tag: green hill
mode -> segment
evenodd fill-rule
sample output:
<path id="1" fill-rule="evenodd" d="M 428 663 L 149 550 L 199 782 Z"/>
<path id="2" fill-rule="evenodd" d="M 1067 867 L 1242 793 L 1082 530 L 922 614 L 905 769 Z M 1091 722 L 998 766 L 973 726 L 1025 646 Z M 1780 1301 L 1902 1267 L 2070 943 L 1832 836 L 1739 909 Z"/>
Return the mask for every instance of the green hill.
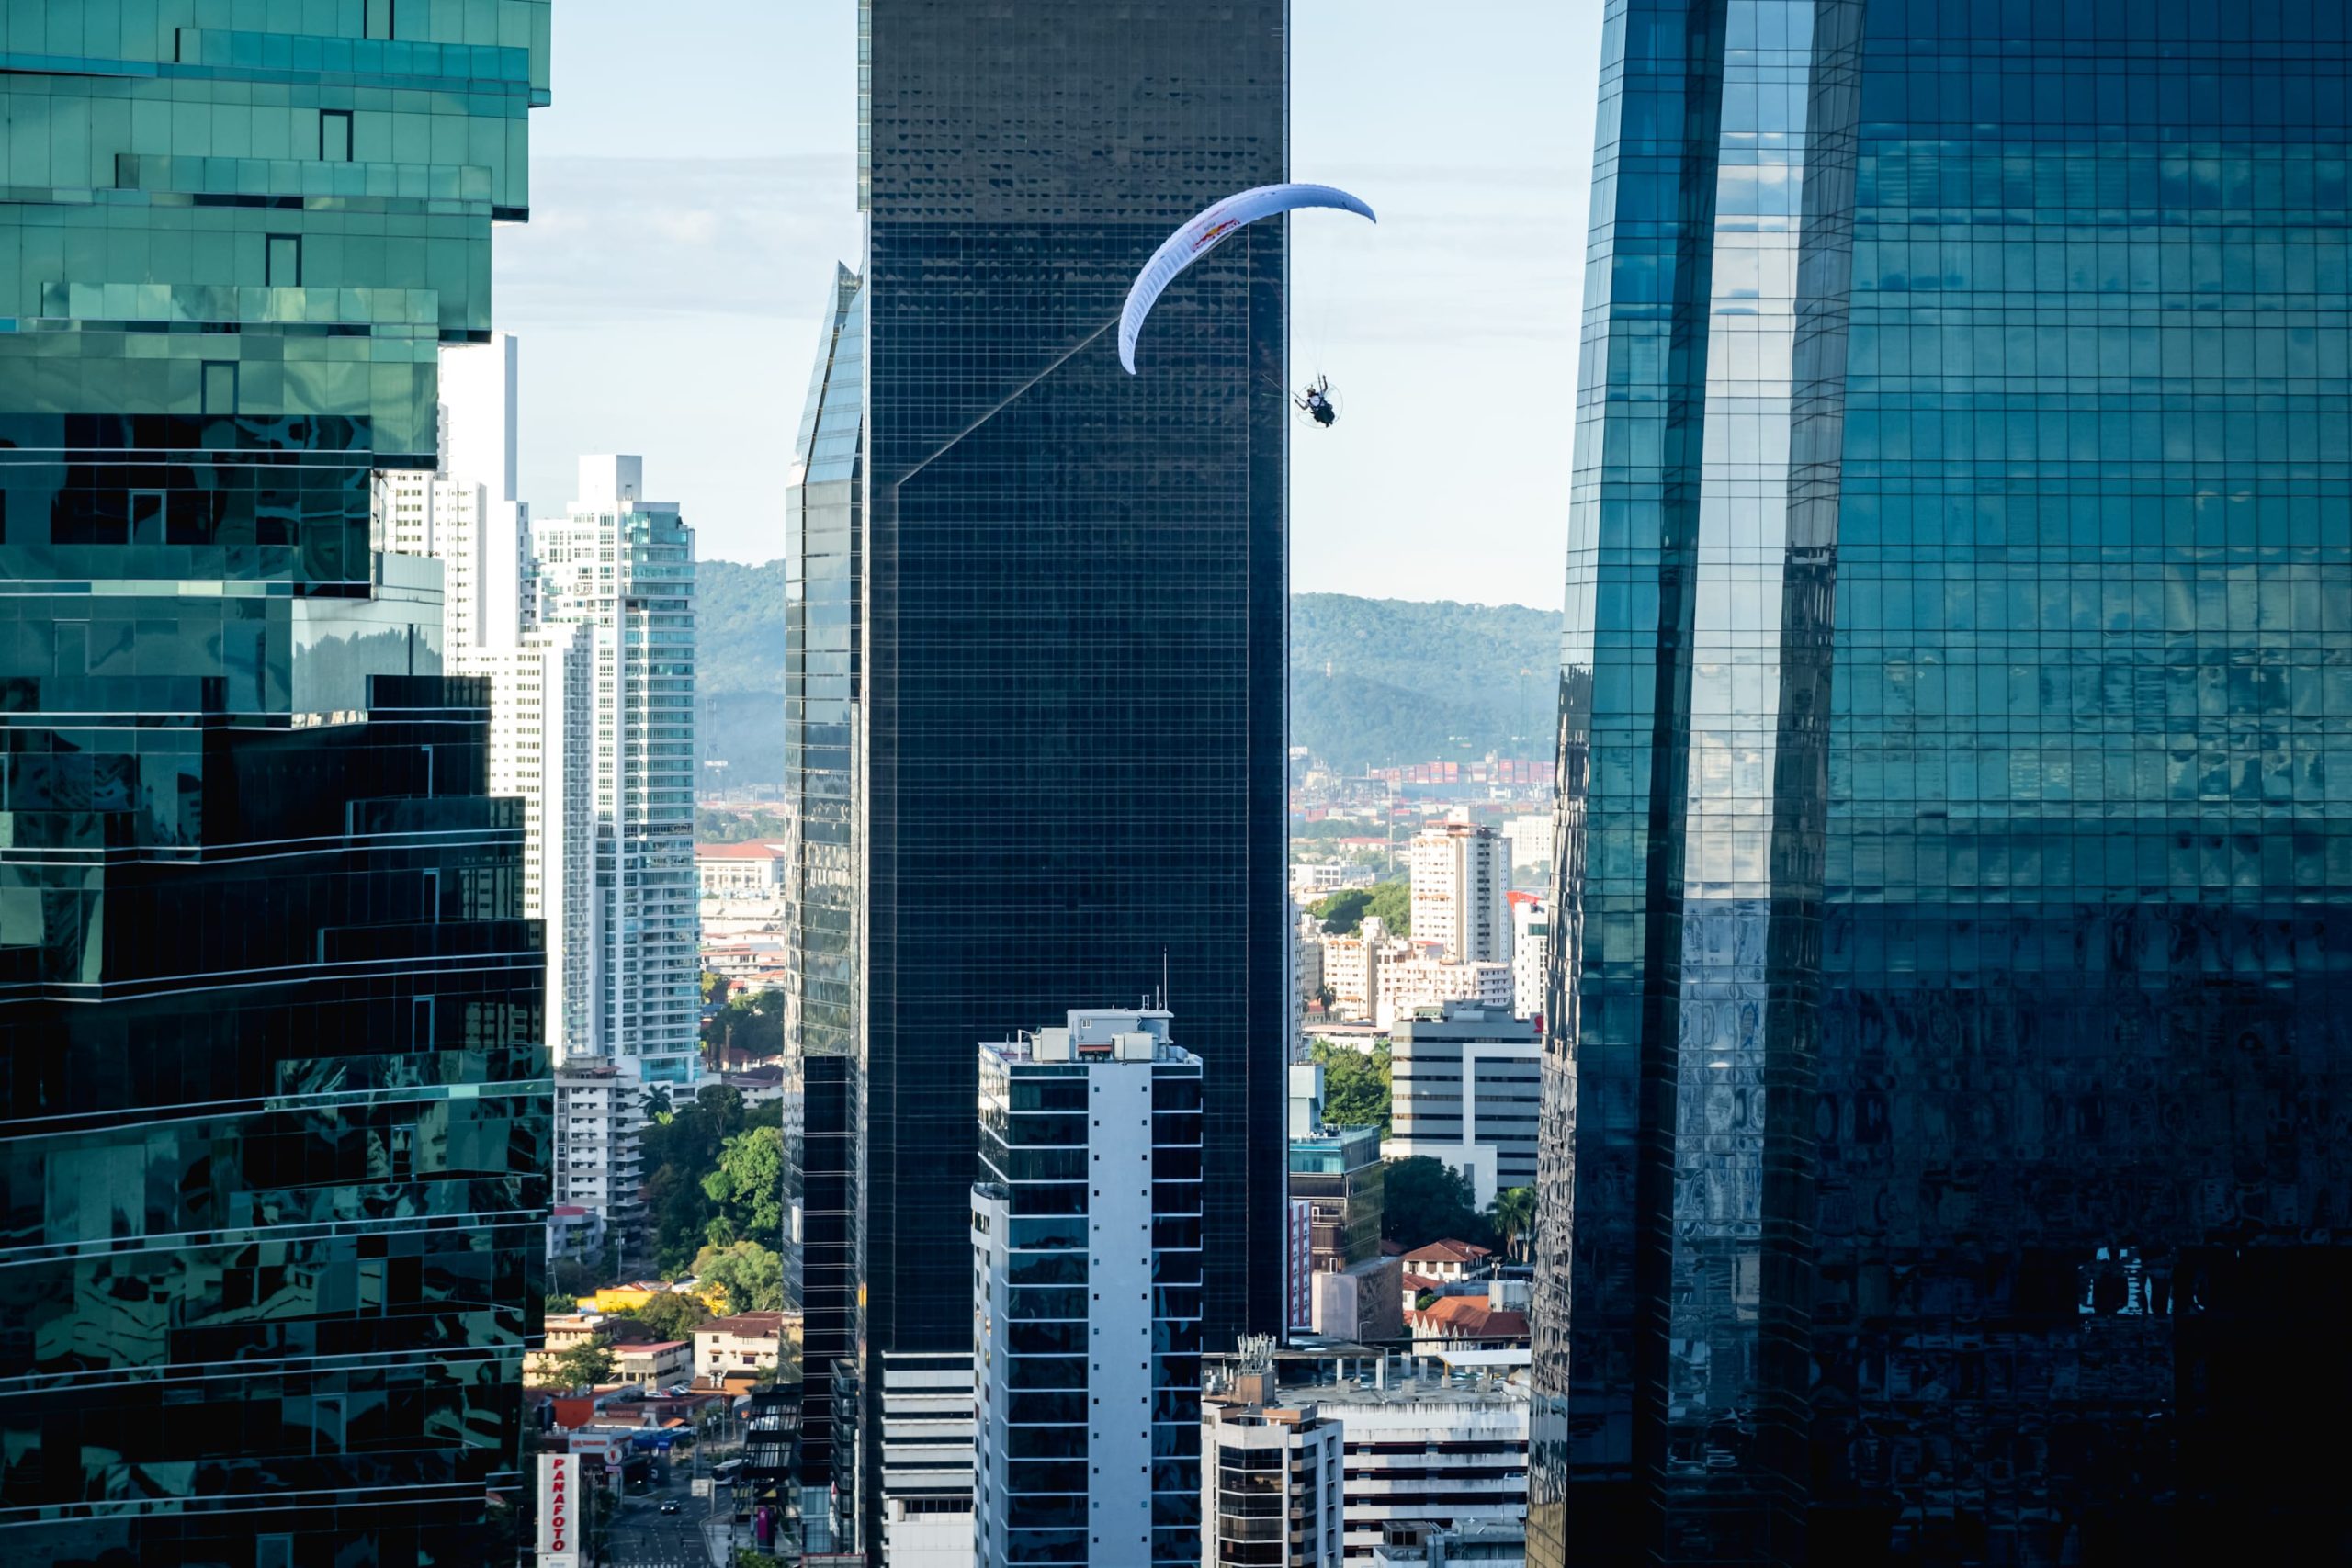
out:
<path id="1" fill-rule="evenodd" d="M 1520 606 L 1370 599 L 1316 592 L 1294 597 L 1292 620 L 1293 741 L 1342 771 L 1442 759 L 1541 755 L 1549 741 L 1559 621 L 1557 613 Z M 776 784 L 782 777 L 785 567 L 710 560 L 698 563 L 699 682 L 705 755 L 727 761 L 729 785 Z"/>

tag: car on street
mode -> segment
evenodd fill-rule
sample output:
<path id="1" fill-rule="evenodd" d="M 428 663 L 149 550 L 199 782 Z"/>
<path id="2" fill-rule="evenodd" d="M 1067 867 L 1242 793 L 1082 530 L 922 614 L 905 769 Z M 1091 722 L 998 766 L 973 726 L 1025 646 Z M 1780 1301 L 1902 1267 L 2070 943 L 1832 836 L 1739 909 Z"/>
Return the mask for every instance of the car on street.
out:
<path id="1" fill-rule="evenodd" d="M 663 1515 L 675 1515 L 681 1513 L 680 1505 L 673 1501 L 664 1501 L 660 1505 L 659 1512 Z"/>

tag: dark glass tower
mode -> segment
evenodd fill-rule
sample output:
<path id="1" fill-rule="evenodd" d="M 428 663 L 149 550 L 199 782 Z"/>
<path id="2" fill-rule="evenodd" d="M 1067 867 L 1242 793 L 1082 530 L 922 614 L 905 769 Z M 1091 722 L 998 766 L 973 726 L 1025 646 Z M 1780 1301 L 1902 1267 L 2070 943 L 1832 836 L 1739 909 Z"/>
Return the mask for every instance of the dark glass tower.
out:
<path id="1" fill-rule="evenodd" d="M 2008 0 L 1624 0 L 1609 10 L 1571 530 L 1561 733 L 1563 931 L 1546 1089 L 1530 1562 L 2076 1563 L 2219 1561 L 2246 1540 L 2304 1540 L 2330 1561 L 2347 1550 L 2331 1451 L 2306 1431 L 2352 1384 L 2339 1308 L 2351 1270 L 2352 1144 L 2340 1126 L 2352 1065 L 2351 697 L 2352 300 L 2352 27 L 2340 5 L 2018 4 Z"/>
<path id="2" fill-rule="evenodd" d="M 1173 228 L 1219 197 L 1286 175 L 1284 0 L 1118 7 L 1075 0 L 978 8 L 955 0 L 871 0 L 867 104 L 869 182 L 865 808 L 865 1477 L 869 1517 L 884 1465 L 878 1413 L 894 1358 L 969 1354 L 973 1334 L 967 1220 L 977 1067 L 969 1043 L 1086 998 L 1136 999 L 1162 982 L 1205 1069 L 1204 1334 L 1211 1348 L 1281 1327 L 1288 950 L 1283 863 L 1286 566 L 1285 228 L 1254 224 L 1193 268 L 1159 305 L 1133 378 L 1118 367 L 1114 322 L 1135 271 Z"/>
<path id="3" fill-rule="evenodd" d="M 541 931 L 522 915 L 522 803 L 487 798 L 486 683 L 442 676 L 438 566 L 369 553 L 370 469 L 434 465 L 438 345 L 488 336 L 491 222 L 526 214 L 526 110 L 548 100 L 546 0 L 294 7 L 332 33 L 172 25 L 228 8 L 61 3 L 0 16 L 9 182 L 0 199 L 0 1540 L 20 1563 L 477 1564 L 505 1551 L 485 1495 L 521 1488 L 521 1356 L 540 1312 L 548 1128 Z"/>
<path id="4" fill-rule="evenodd" d="M 856 1358 L 860 1338 L 859 1129 L 863 1098 L 859 1032 L 860 804 L 856 791 L 863 577 L 865 303 L 861 279 L 844 266 L 837 271 L 797 444 L 795 485 L 786 509 L 786 724 L 785 747 L 791 833 L 787 871 L 787 975 L 786 1034 L 790 1071 L 799 1079 L 799 1116 L 786 1116 L 786 1211 L 797 1226 L 785 1239 L 788 1304 L 801 1309 L 804 1372 L 799 1479 L 819 1489 L 831 1481 L 833 1439 L 831 1367 Z"/>

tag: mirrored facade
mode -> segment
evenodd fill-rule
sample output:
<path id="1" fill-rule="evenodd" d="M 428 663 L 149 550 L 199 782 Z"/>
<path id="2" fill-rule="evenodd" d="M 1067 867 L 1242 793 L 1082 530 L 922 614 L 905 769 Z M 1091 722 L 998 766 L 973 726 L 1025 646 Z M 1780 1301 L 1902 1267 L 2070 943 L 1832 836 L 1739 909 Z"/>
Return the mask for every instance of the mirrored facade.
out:
<path id="1" fill-rule="evenodd" d="M 1560 863 L 1541 1180 L 1530 1562 L 2087 1562 L 2216 1560 L 2228 1544 L 2281 1531 L 2346 1545 L 2305 1419 L 2343 1394 L 2352 1362 L 2329 1318 L 2349 1260 L 2335 1234 L 2352 1183 L 2342 1130 L 2352 849 L 2342 824 L 2351 652 L 2352 233 L 2346 216 L 2352 35 L 2338 6 L 2022 6 L 1968 0 L 1618 0 L 1608 7 L 1573 494 L 1562 681 Z"/>
<path id="2" fill-rule="evenodd" d="M 1202 1312 L 1209 1348 L 1283 1324 L 1284 1063 L 1291 1015 L 1283 871 L 1286 567 L 1285 229 L 1254 224 L 1192 268 L 1155 310 L 1135 378 L 1119 368 L 1113 327 L 1132 276 L 1169 231 L 1221 196 L 1286 176 L 1286 60 L 1283 0 L 1118 8 L 1073 0 L 991 8 L 928 0 L 870 0 L 866 407 L 863 976 L 866 1405 L 878 1410 L 877 1356 L 970 1351 L 968 1231 L 978 1067 L 969 1043 L 1086 999 L 1128 1003 L 1162 986 L 1204 1066 L 1205 1201 Z M 880 1441 L 861 1445 L 868 1505 L 882 1485 Z"/>
<path id="3" fill-rule="evenodd" d="M 832 1367 L 855 1358 L 860 1338 L 859 1126 L 863 1116 L 858 931 L 862 864 L 857 794 L 865 399 L 865 301 L 861 278 L 844 266 L 837 271 L 795 450 L 796 478 L 786 506 L 786 778 L 791 794 L 786 896 L 791 959 L 786 966 L 786 1028 L 787 1075 L 798 1079 L 798 1113 L 786 1095 L 786 1304 L 800 1309 L 803 1337 L 802 1484 L 822 1490 L 832 1473 Z"/>
<path id="4" fill-rule="evenodd" d="M 488 339 L 491 223 L 527 215 L 526 111 L 548 100 L 547 0 L 271 8 L 58 2 L 0 7 L 7 182 L 0 199 L 0 1540 L 18 1563 L 473 1564 L 504 1551 L 489 1494 L 520 1491 L 521 1358 L 541 1302 L 548 1125 L 541 931 L 522 916 L 522 803 L 487 796 L 487 683 L 443 675 L 439 565 L 369 551 L 370 470 L 434 467 L 437 347 Z"/>

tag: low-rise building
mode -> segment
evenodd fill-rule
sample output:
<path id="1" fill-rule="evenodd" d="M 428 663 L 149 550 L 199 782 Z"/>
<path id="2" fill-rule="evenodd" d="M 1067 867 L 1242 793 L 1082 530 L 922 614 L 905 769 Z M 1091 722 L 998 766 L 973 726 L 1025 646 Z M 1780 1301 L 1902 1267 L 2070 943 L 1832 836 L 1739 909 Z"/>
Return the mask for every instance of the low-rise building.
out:
<path id="1" fill-rule="evenodd" d="M 1284 1361 L 1282 1397 L 1286 1403 L 1315 1403 L 1322 1418 L 1338 1421 L 1342 1435 L 1342 1512 L 1345 1551 L 1354 1562 L 1368 1559 L 1392 1524 L 1442 1519 L 1451 1526 L 1523 1523 L 1526 1517 L 1530 1399 L 1525 1373 L 1506 1377 L 1478 1371 L 1432 1374 L 1419 1359 L 1349 1357 L 1317 1362 Z M 1293 1370 L 1307 1368 L 1332 1381 L 1292 1382 Z"/>
<path id="2" fill-rule="evenodd" d="M 1332 994 L 1334 1010 L 1343 1015 L 1363 1019 L 1373 1017 L 1380 994 L 1380 973 L 1385 961 L 1410 957 L 1412 947 L 1393 938 L 1378 916 L 1365 916 L 1356 935 L 1325 934 L 1320 938 L 1324 985 Z"/>
<path id="3" fill-rule="evenodd" d="M 756 840 L 738 843 L 696 845 L 695 863 L 699 893 L 703 899 L 722 902 L 783 903 L 787 847 L 781 843 Z"/>
<path id="4" fill-rule="evenodd" d="M 717 1318 L 699 1325 L 693 1330 L 693 1374 L 696 1382 L 718 1384 L 727 1374 L 775 1366 L 782 1355 L 787 1314 L 780 1311 L 751 1311 Z"/>
<path id="5" fill-rule="evenodd" d="M 1540 1033 L 1532 1021 L 1510 1018 L 1507 1009 L 1456 1004 L 1419 1010 L 1396 1023 L 1391 1039 L 1392 1131 L 1382 1150 L 1388 1158 L 1431 1157 L 1453 1168 L 1471 1183 L 1477 1206 L 1487 1205 L 1500 1189 L 1533 1185 L 1536 1174 L 1542 1065 Z"/>
<path id="6" fill-rule="evenodd" d="M 1401 1262 L 1406 1269 L 1439 1281 L 1451 1282 L 1485 1275 L 1490 1271 L 1492 1256 L 1490 1249 L 1454 1238 L 1444 1238 L 1402 1254 Z"/>
<path id="7" fill-rule="evenodd" d="M 1460 961 L 1439 955 L 1433 945 L 1416 942 L 1405 953 L 1380 953 L 1374 980 L 1372 1018 L 1381 1026 L 1392 1028 L 1422 1009 L 1466 1002 L 1483 1010 L 1508 1014 L 1513 1002 L 1513 973 L 1507 961 Z"/>
<path id="8" fill-rule="evenodd" d="M 1277 1395 L 1268 1341 L 1244 1340 L 1239 1368 L 1213 1385 L 1203 1400 L 1203 1563 L 1250 1564 L 1272 1568 L 1339 1568 L 1342 1561 L 1342 1428 L 1310 1402 L 1287 1405 Z"/>
<path id="9" fill-rule="evenodd" d="M 639 1343 L 616 1344 L 613 1347 L 618 1376 L 622 1381 L 649 1388 L 663 1388 L 686 1385 L 691 1382 L 695 1348 L 689 1340 L 657 1340 Z"/>
<path id="10" fill-rule="evenodd" d="M 1530 1346 L 1531 1341 L 1524 1281 L 1494 1280 L 1484 1294 L 1443 1294 L 1406 1314 L 1416 1351 L 1423 1353 Z M 1510 1304 L 1514 1294 L 1511 1286 L 1518 1286 L 1516 1305 Z"/>
<path id="11" fill-rule="evenodd" d="M 1375 1257 L 1340 1269 L 1320 1269 L 1311 1273 L 1310 1325 L 1314 1333 L 1329 1339 L 1385 1344 L 1403 1337 L 1404 1325 L 1401 1308 L 1401 1266 L 1396 1258 Z"/>

